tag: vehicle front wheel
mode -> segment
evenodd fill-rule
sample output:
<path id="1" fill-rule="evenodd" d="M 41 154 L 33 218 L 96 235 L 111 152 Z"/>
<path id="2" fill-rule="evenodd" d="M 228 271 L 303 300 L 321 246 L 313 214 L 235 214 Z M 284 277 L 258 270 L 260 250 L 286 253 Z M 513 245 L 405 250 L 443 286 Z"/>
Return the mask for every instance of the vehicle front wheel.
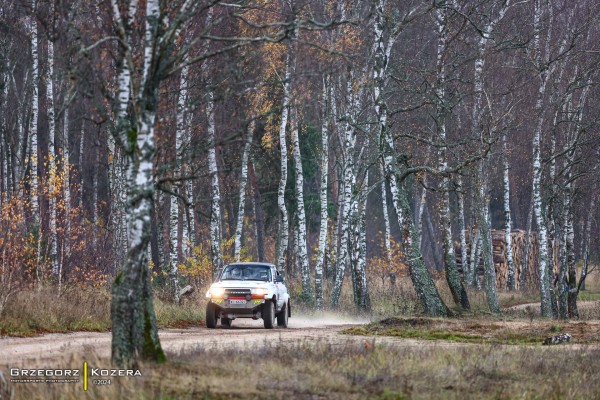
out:
<path id="1" fill-rule="evenodd" d="M 272 301 L 267 301 L 263 306 L 262 316 L 264 324 L 265 329 L 271 329 L 274 327 L 275 311 L 274 302 Z"/>
<path id="2" fill-rule="evenodd" d="M 217 323 L 218 315 L 217 309 L 215 305 L 209 302 L 206 308 L 206 324 L 207 328 L 213 329 L 216 328 Z"/>
<path id="3" fill-rule="evenodd" d="M 277 323 L 278 327 L 285 328 L 289 327 L 288 326 L 288 310 L 289 302 L 282 307 L 282 308 L 280 312 L 278 313 L 277 318 Z"/>

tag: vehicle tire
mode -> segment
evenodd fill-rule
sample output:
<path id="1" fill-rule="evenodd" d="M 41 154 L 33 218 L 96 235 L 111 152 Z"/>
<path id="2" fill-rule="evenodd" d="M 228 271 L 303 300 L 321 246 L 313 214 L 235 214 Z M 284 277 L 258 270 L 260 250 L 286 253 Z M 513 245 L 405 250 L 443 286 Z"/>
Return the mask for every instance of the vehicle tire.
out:
<path id="1" fill-rule="evenodd" d="M 211 303 L 209 303 L 206 308 L 206 324 L 207 328 L 213 329 L 216 328 L 217 324 L 218 314 L 216 306 L 215 306 Z"/>
<path id="2" fill-rule="evenodd" d="M 271 329 L 274 327 L 275 313 L 275 309 L 274 302 L 272 301 L 267 301 L 263 306 L 262 316 L 263 320 L 264 326 L 267 329 Z"/>
<path id="3" fill-rule="evenodd" d="M 288 304 L 285 304 L 282 308 L 282 310 L 278 313 L 277 318 L 277 326 L 281 328 L 287 328 L 288 326 Z"/>
<path id="4" fill-rule="evenodd" d="M 232 319 L 226 318 L 221 318 L 221 326 L 228 328 L 230 328 L 232 324 Z"/>

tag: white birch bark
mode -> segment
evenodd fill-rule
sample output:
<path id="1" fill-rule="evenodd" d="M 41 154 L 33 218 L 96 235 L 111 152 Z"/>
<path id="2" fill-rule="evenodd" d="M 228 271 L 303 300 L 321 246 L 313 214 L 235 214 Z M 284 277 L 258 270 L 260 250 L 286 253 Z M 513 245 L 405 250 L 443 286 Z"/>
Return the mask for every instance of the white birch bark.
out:
<path id="1" fill-rule="evenodd" d="M 243 149 L 241 170 L 240 179 L 238 211 L 235 234 L 234 245 L 234 254 L 235 260 L 239 262 L 241 254 L 243 229 L 245 214 L 245 197 L 248 178 L 248 167 L 249 155 L 252 144 L 255 126 L 255 121 L 252 119 L 248 127 L 247 137 Z"/>
<path id="2" fill-rule="evenodd" d="M 515 278 L 515 267 L 513 258 L 511 232 L 512 227 L 510 203 L 510 191 L 509 168 L 508 151 L 506 138 L 506 134 L 503 134 L 503 193 L 505 232 L 505 244 L 508 274 L 507 286 L 509 290 L 514 290 L 516 285 Z"/>
<path id="3" fill-rule="evenodd" d="M 334 285 L 330 299 L 331 306 L 336 307 L 340 296 L 344 278 L 346 265 L 350 262 L 350 240 L 351 232 L 350 220 L 352 213 L 352 193 L 354 186 L 355 179 L 353 154 L 356 140 L 355 133 L 355 129 L 352 120 L 355 114 L 355 95 L 353 85 L 354 81 L 352 72 L 350 73 L 347 80 L 348 111 L 344 137 L 343 152 L 344 161 L 343 170 L 344 192 L 343 190 L 341 225 L 340 233 L 341 237 L 340 242 L 340 249 L 338 254 Z"/>
<path id="4" fill-rule="evenodd" d="M 179 253 L 184 252 L 183 246 L 187 236 L 184 231 L 180 237 L 178 233 L 181 212 L 180 207 L 182 203 L 180 199 L 175 195 L 170 195 L 170 224 L 169 228 L 170 238 L 170 273 L 174 298 L 177 303 L 179 303 L 179 291 L 178 275 Z M 186 122 L 186 111 L 188 76 L 189 67 L 185 66 L 181 71 L 180 75 L 176 122 L 176 129 L 175 160 L 174 158 L 175 168 L 174 175 L 176 179 L 181 175 L 183 159 L 180 156 L 182 152 L 187 129 Z M 177 186 L 172 183 L 172 191 L 177 193 Z M 186 223 L 183 223 L 184 228 Z"/>
<path id="5" fill-rule="evenodd" d="M 283 85 L 283 89 L 282 112 L 279 132 L 280 162 L 281 175 L 278 187 L 279 230 L 276 261 L 277 268 L 283 270 L 285 266 L 286 256 L 286 250 L 289 238 L 288 213 L 285 201 L 285 190 L 287 182 L 287 153 L 286 130 L 288 119 L 289 105 L 291 92 L 291 79 L 292 57 L 288 52 L 286 63 L 286 70 Z"/>
<path id="6" fill-rule="evenodd" d="M 387 66 L 393 42 L 393 36 L 390 36 L 387 46 L 384 42 L 384 16 L 383 14 L 384 2 L 379 0 L 376 6 L 376 11 L 372 29 L 374 33 L 373 52 L 375 59 L 373 70 L 374 88 L 374 106 L 378 124 L 378 130 L 383 156 L 383 160 L 385 172 L 388 177 L 394 208 L 398 217 L 398 223 L 401 228 L 403 227 L 403 215 L 400 199 L 399 187 L 395 174 L 392 173 L 394 148 L 393 138 L 387 126 L 388 111 L 387 110 L 387 104 L 383 96 L 387 77 Z"/>
<path id="7" fill-rule="evenodd" d="M 473 276 L 470 273 L 470 265 L 468 261 L 466 235 L 465 211 L 464 202 L 464 190 L 462 186 L 462 178 L 459 174 L 458 179 L 458 212 L 459 234 L 461 257 L 462 266 L 463 272 L 463 280 L 468 283 L 470 282 L 469 276 Z"/>
<path id="8" fill-rule="evenodd" d="M 297 111 L 294 105 L 292 108 L 290 121 L 296 179 L 296 199 L 297 203 L 298 233 L 298 238 L 297 242 L 298 250 L 297 257 L 301 273 L 302 287 L 302 295 L 307 299 L 313 299 L 313 292 L 310 277 L 310 270 L 308 258 L 307 242 L 306 219 L 304 199 L 304 178 L 299 140 L 299 130 L 297 118 Z"/>
<path id="9" fill-rule="evenodd" d="M 321 106 L 322 113 L 321 130 L 321 148 L 320 171 L 321 175 L 320 184 L 320 223 L 319 238 L 315 271 L 315 305 L 318 310 L 323 310 L 323 269 L 326 258 L 328 225 L 328 174 L 329 143 L 328 124 L 329 117 L 336 117 L 328 114 L 327 102 L 328 96 L 327 79 L 323 78 L 323 88 Z M 335 100 L 331 99 L 332 103 Z"/>
<path id="10" fill-rule="evenodd" d="M 220 201 L 221 201 L 219 184 L 218 169 L 216 158 L 215 129 L 214 100 L 212 90 L 208 94 L 208 100 L 206 106 L 208 144 L 209 145 L 208 154 L 209 172 L 211 179 L 211 207 L 210 230 L 210 235 L 211 251 L 213 267 L 213 274 L 216 275 L 223 264 L 221 248 L 221 216 Z"/>
<path id="11" fill-rule="evenodd" d="M 391 231 L 389 217 L 387 202 L 387 195 L 384 167 L 382 162 L 381 165 L 381 169 L 382 181 L 380 187 L 382 200 L 382 205 L 384 228 L 384 248 L 387 262 L 391 262 L 391 256 L 392 258 L 391 249 Z M 421 223 L 421 219 L 419 219 L 419 223 Z"/>
<path id="12" fill-rule="evenodd" d="M 354 235 L 357 242 L 357 258 L 356 273 L 358 293 L 358 299 L 357 306 L 362 310 L 369 310 L 371 306 L 366 272 L 367 266 L 367 250 L 366 227 L 367 198 L 369 190 L 369 172 L 368 169 L 365 173 L 364 181 L 361 188 L 358 209 L 358 217 L 356 223 L 358 230 L 358 234 Z"/>
<path id="13" fill-rule="evenodd" d="M 31 117 L 29 134 L 30 140 L 29 158 L 30 172 L 31 202 L 32 209 L 35 216 L 39 218 L 38 183 L 38 126 L 39 104 L 38 90 L 39 80 L 39 66 L 38 45 L 37 22 L 34 16 L 29 18 L 29 26 L 31 45 L 32 67 L 32 96 Z M 35 11 L 37 1 L 33 0 L 33 8 Z M 38 255 L 40 249 L 38 247 Z"/>
<path id="14" fill-rule="evenodd" d="M 546 226 L 542 209 L 541 194 L 541 179 L 542 175 L 541 154 L 540 142 L 544 119 L 543 108 L 545 94 L 549 73 L 545 70 L 539 73 L 540 82 L 535 108 L 538 117 L 534 132 L 532 144 L 533 152 L 533 165 L 532 196 L 533 208 L 539 235 L 539 265 L 540 287 L 541 313 L 543 317 L 552 317 L 552 311 L 550 293 L 550 284 L 547 273 L 548 253 L 547 233 Z M 541 66 L 541 57 L 540 38 L 542 10 L 540 0 L 536 0 L 534 14 L 534 47 L 538 54 L 538 67 Z"/>

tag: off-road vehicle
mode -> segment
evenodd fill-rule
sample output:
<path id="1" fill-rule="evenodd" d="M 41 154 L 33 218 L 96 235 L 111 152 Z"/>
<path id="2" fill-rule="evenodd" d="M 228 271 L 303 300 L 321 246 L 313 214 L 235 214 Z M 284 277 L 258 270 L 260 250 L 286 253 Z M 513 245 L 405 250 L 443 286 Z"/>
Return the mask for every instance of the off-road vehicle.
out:
<path id="1" fill-rule="evenodd" d="M 276 320 L 279 327 L 286 328 L 288 324 L 288 319 L 291 315 L 291 305 L 288 291 L 284 283 L 284 279 L 274 265 L 266 263 L 250 262 L 228 264 L 221 271 L 216 280 L 211 286 L 206 295 L 208 302 L 206 309 L 206 327 L 211 328 L 216 328 L 219 318 L 223 327 L 230 327 L 234 319 L 241 318 L 263 319 L 265 329 L 273 329 Z"/>

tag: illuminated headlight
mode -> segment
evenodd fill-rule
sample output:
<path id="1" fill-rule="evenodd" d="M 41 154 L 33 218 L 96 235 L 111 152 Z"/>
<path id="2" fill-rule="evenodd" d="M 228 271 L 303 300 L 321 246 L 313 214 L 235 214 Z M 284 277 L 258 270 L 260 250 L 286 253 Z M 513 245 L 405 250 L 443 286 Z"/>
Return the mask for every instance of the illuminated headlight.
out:
<path id="1" fill-rule="evenodd" d="M 254 295 L 256 295 L 263 296 L 267 294 L 267 289 L 263 288 L 255 288 L 251 290 L 251 294 Z"/>
<path id="2" fill-rule="evenodd" d="M 215 298 L 219 298 L 223 296 L 224 294 L 224 288 L 220 287 L 211 287 L 209 291 L 210 296 Z"/>

